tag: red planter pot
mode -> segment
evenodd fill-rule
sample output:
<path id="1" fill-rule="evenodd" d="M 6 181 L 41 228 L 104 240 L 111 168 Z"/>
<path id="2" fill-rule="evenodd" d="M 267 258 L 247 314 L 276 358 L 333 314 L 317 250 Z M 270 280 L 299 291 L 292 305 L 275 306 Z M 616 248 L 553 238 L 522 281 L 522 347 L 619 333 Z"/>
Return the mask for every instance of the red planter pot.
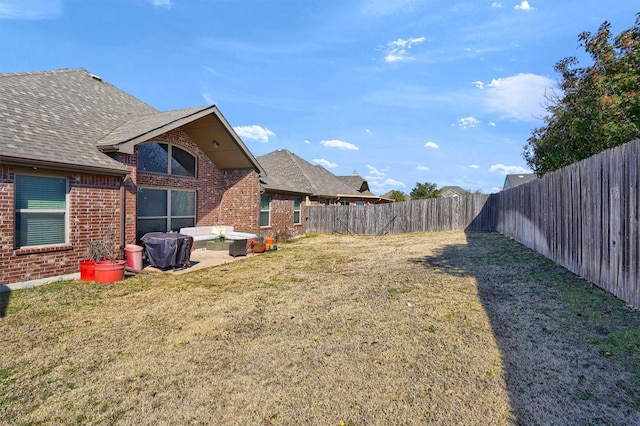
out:
<path id="1" fill-rule="evenodd" d="M 84 260 L 80 262 L 80 279 L 83 281 L 95 281 L 95 262 L 91 260 Z"/>
<path id="2" fill-rule="evenodd" d="M 101 261 L 95 264 L 94 271 L 95 269 L 94 281 L 102 283 L 111 283 L 116 281 L 120 281 L 124 280 L 124 270 L 126 261 L 122 260 L 118 260 L 114 261 Z"/>

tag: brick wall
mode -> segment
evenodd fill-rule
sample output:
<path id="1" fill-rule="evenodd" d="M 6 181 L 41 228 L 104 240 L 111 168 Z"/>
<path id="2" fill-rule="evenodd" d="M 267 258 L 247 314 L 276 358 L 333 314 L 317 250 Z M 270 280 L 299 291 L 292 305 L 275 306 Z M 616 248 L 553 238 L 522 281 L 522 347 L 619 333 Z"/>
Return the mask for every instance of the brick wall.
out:
<path id="1" fill-rule="evenodd" d="M 223 191 L 221 195 L 220 218 L 218 224 L 227 225 L 233 225 L 236 230 L 256 232 L 259 228 L 260 190 L 258 173 L 251 169 L 240 169 L 238 170 L 227 170 L 223 171 Z"/>
<path id="2" fill-rule="evenodd" d="M 152 140 L 179 146 L 197 157 L 197 178 L 171 176 L 137 171 L 136 155 L 114 153 L 112 157 L 128 167 L 131 173 L 122 183 L 121 178 L 77 173 L 64 173 L 42 170 L 23 169 L 4 165 L 0 165 L 0 266 L 0 284 L 29 281 L 79 272 L 79 261 L 85 258 L 89 240 L 102 238 L 110 223 L 116 233 L 119 245 L 122 208 L 125 216 L 125 243 L 136 243 L 137 186 L 193 190 L 197 191 L 196 226 L 231 225 L 237 229 L 257 232 L 259 225 L 260 188 L 258 174 L 252 169 L 221 171 L 181 129 L 176 129 Z M 54 176 L 61 176 L 69 178 L 69 244 L 52 248 L 14 250 L 14 197 L 13 188 L 14 174 L 21 172 L 35 174 L 49 173 Z M 121 206 L 122 197 L 126 202 Z"/>
<path id="3" fill-rule="evenodd" d="M 261 235 L 275 238 L 276 241 L 285 241 L 293 237 L 304 235 L 306 231 L 306 208 L 303 196 L 301 199 L 300 224 L 294 224 L 294 195 L 277 194 L 266 194 L 271 196 L 270 213 L 270 227 L 261 227 Z"/>
<path id="4" fill-rule="evenodd" d="M 25 169 L 9 166 L 0 166 L 0 265 L 0 283 L 5 284 L 34 280 L 75 273 L 79 270 L 79 263 L 85 256 L 89 240 L 102 238 L 110 223 L 118 236 L 120 231 L 120 178 L 82 174 L 62 174 L 54 171 Z M 68 178 L 69 186 L 68 206 L 69 216 L 69 244 L 45 248 L 14 249 L 14 176 L 21 173 L 64 177 Z"/>
<path id="5" fill-rule="evenodd" d="M 259 204 L 259 186 L 257 173 L 251 169 L 229 170 L 220 170 L 206 154 L 204 154 L 182 129 L 175 129 L 153 139 L 154 142 L 168 143 L 179 147 L 196 156 L 197 178 L 174 176 L 151 173 L 136 170 L 137 164 L 136 157 L 122 158 L 131 171 L 131 177 L 127 184 L 127 240 L 135 239 L 135 227 L 137 191 L 137 186 L 176 189 L 195 190 L 197 194 L 196 219 L 196 226 L 228 225 L 243 230 L 256 230 L 258 226 Z"/>

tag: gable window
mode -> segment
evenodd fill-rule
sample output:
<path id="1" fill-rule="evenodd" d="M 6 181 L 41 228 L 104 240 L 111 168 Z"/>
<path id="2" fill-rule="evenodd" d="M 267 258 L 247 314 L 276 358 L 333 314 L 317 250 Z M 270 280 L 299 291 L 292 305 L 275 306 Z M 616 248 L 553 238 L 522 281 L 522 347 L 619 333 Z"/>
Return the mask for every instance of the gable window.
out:
<path id="1" fill-rule="evenodd" d="M 137 149 L 137 169 L 141 171 L 190 177 L 195 177 L 196 173 L 196 160 L 195 156 L 176 146 L 164 143 L 151 142 L 139 145 Z"/>
<path id="2" fill-rule="evenodd" d="M 293 219 L 294 224 L 300 224 L 301 206 L 301 198 L 297 197 L 295 198 L 294 199 L 294 209 L 293 207 L 294 215 L 294 221 Z"/>
<path id="3" fill-rule="evenodd" d="M 140 237 L 149 232 L 156 232 L 177 231 L 184 227 L 190 227 L 195 226 L 196 199 L 196 195 L 195 191 L 143 188 L 139 188 L 137 196 L 137 208 L 138 212 L 137 223 L 137 235 Z"/>
<path id="4" fill-rule="evenodd" d="M 24 175 L 16 175 L 14 187 L 15 195 L 15 247 L 37 246 L 61 244 L 65 244 L 67 240 L 67 202 L 68 184 L 66 178 L 59 178 Z"/>
<path id="5" fill-rule="evenodd" d="M 267 195 L 261 195 L 260 219 L 260 226 L 265 227 L 270 225 L 270 208 L 271 196 Z"/>

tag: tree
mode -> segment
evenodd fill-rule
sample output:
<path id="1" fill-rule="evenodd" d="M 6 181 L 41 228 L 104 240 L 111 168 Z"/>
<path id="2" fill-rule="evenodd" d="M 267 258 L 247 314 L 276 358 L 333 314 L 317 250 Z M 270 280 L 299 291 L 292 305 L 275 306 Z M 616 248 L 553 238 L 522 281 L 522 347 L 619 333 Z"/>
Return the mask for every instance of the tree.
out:
<path id="1" fill-rule="evenodd" d="M 390 196 L 390 198 L 396 202 L 401 202 L 406 201 L 406 197 L 408 197 L 402 191 L 396 190 L 392 190 Z"/>
<path id="2" fill-rule="evenodd" d="M 435 183 L 424 182 L 426 183 L 417 183 L 410 193 L 411 200 L 425 199 L 432 198 L 437 198 L 441 196 L 440 192 Z"/>
<path id="3" fill-rule="evenodd" d="M 548 97 L 549 104 L 546 108 L 548 114 L 544 118 L 545 125 L 533 130 L 524 151 L 524 157 L 530 167 L 539 175 L 555 170 L 593 155 L 606 149 L 623 144 L 640 137 L 640 13 L 633 27 L 612 38 L 608 21 L 603 23 L 596 34 L 585 32 L 579 35 L 579 41 L 593 60 L 593 64 L 584 68 L 578 67 L 578 60 L 574 57 L 564 58 L 555 65 L 554 70 L 560 74 L 559 86 L 562 95 Z"/>

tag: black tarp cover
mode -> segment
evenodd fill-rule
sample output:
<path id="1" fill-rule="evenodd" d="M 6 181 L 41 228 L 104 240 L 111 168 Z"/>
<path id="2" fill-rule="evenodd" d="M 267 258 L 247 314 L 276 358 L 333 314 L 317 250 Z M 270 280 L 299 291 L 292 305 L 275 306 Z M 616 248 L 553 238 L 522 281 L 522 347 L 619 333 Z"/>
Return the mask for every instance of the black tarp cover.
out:
<path id="1" fill-rule="evenodd" d="M 141 239 L 144 244 L 145 254 L 147 259 L 151 265 L 162 269 L 170 267 L 177 268 L 185 267 L 189 263 L 191 250 L 193 243 L 193 237 L 177 233 L 172 233 L 152 232 L 144 235 Z"/>

